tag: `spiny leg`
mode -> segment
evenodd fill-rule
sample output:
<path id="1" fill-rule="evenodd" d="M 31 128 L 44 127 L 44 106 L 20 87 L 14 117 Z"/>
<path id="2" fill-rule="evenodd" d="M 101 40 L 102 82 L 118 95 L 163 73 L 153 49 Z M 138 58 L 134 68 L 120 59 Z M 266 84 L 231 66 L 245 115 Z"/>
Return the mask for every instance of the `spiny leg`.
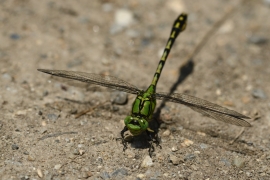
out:
<path id="1" fill-rule="evenodd" d="M 152 157 L 152 153 L 156 150 L 155 149 L 153 145 L 153 143 L 154 143 L 161 148 L 162 148 L 159 141 L 158 133 L 155 131 L 149 128 L 146 130 L 147 135 L 150 139 L 150 146 L 148 150 L 150 157 Z M 151 135 L 154 134 L 154 137 Z"/>
<path id="2" fill-rule="evenodd" d="M 124 134 L 127 130 L 128 132 L 128 128 L 125 126 L 121 132 L 120 131 L 121 137 L 122 138 L 116 138 L 116 140 L 121 140 L 123 145 L 123 150 L 124 152 L 127 148 L 127 142 L 124 138 Z"/>

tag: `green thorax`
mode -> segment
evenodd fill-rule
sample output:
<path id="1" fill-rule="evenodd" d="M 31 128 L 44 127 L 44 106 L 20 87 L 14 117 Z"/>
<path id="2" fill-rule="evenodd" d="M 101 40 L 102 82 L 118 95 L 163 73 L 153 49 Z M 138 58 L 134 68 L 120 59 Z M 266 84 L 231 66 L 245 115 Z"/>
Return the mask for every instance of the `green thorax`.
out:
<path id="1" fill-rule="evenodd" d="M 150 85 L 146 91 L 144 93 L 143 91 L 137 95 L 137 96 L 133 104 L 131 114 L 133 115 L 131 116 L 142 117 L 144 118 L 148 121 L 150 121 L 156 105 L 156 100 L 154 96 L 155 90 L 155 86 L 151 85 Z"/>
<path id="2" fill-rule="evenodd" d="M 156 100 L 154 96 L 155 92 L 155 87 L 154 85 L 150 85 L 146 91 L 141 91 L 137 96 L 132 106 L 132 108 L 131 115 L 127 116 L 124 121 L 126 126 L 133 135 L 138 135 L 147 130 L 151 130 L 148 127 L 148 122 L 151 121 L 153 113 L 155 109 L 156 104 Z"/>

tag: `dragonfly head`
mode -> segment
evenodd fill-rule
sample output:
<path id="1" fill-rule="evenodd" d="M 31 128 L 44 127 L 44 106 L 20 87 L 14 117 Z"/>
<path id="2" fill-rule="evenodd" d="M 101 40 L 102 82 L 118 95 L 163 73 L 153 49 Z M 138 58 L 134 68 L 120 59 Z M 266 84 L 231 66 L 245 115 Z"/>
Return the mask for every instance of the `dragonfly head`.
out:
<path id="1" fill-rule="evenodd" d="M 126 126 L 129 130 L 134 136 L 139 135 L 143 132 L 147 130 L 148 126 L 148 121 L 143 118 L 128 116 L 127 116 L 124 121 Z"/>

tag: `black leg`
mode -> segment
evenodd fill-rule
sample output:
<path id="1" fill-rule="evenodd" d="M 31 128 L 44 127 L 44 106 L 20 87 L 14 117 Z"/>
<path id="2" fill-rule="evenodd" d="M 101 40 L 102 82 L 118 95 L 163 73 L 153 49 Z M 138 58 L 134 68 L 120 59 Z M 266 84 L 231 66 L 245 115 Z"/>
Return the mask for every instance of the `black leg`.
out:
<path id="1" fill-rule="evenodd" d="M 159 143 L 159 141 L 158 134 L 154 131 L 152 130 L 148 131 L 150 130 L 146 130 L 146 132 L 148 136 L 150 139 L 150 146 L 148 151 L 150 156 L 151 157 L 152 157 L 152 153 L 156 150 L 155 149 L 153 145 L 153 143 L 154 143 L 161 148 L 162 148 Z M 154 134 L 154 137 L 151 135 Z"/>
<path id="2" fill-rule="evenodd" d="M 127 130 L 128 132 L 128 128 L 125 126 L 121 132 L 120 135 L 121 133 L 121 138 L 116 138 L 116 140 L 121 140 L 123 145 L 123 150 L 124 152 L 127 148 L 127 143 L 124 138 L 124 134 Z"/>

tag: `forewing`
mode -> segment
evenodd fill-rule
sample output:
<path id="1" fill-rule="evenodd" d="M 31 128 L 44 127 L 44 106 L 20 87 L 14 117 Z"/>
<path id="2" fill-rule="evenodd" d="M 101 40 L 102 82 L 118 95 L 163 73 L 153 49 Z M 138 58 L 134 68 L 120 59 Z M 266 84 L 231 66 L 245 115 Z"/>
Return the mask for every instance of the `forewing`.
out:
<path id="1" fill-rule="evenodd" d="M 57 76 L 69 79 L 77 80 L 83 82 L 94 84 L 110 88 L 117 90 L 122 91 L 133 94 L 137 94 L 140 90 L 136 87 L 133 85 L 126 82 L 122 80 L 112 76 L 102 75 L 90 73 L 78 72 L 74 71 L 58 70 L 51 70 L 43 69 L 39 69 L 37 70 L 55 76 Z"/>
<path id="2" fill-rule="evenodd" d="M 173 102 L 179 103 L 185 105 L 198 112 L 202 114 L 217 120 L 236 125 L 240 126 L 249 127 L 252 125 L 243 119 L 248 119 L 250 118 L 237 112 L 218 105 L 202 99 L 192 96 L 186 94 L 178 93 L 169 94 L 165 93 L 156 93 L 155 95 L 156 99 L 164 100 L 163 99 Z"/>

